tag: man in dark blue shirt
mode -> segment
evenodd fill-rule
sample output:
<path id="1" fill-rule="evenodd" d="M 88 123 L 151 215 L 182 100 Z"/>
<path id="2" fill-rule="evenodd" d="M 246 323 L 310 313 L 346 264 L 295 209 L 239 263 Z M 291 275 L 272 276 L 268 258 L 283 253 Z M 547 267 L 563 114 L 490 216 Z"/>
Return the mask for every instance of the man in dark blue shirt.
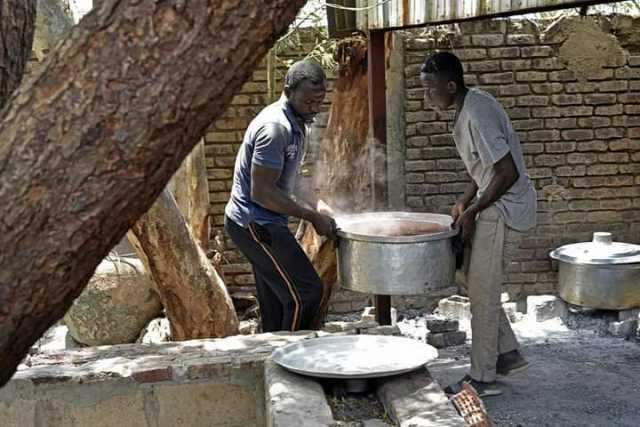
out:
<path id="1" fill-rule="evenodd" d="M 236 160 L 231 196 L 225 210 L 225 229 L 238 248 L 252 264 L 261 312 L 263 332 L 308 329 L 317 313 L 322 296 L 322 283 L 306 255 L 288 228 L 288 216 L 309 220 L 320 235 L 332 237 L 335 233 L 335 222 L 329 217 L 304 206 L 292 198 L 299 167 L 304 153 L 307 127 L 318 113 L 326 93 L 326 76 L 321 66 L 309 61 L 299 61 L 292 66 L 285 77 L 284 92 L 280 100 L 262 110 L 248 127 Z"/>

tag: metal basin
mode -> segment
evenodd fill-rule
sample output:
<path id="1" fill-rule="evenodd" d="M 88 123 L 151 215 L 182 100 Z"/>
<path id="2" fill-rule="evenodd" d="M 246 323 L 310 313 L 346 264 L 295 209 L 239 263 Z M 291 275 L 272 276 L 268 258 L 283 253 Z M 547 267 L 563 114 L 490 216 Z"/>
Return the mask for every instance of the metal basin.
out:
<path id="1" fill-rule="evenodd" d="M 564 300 L 572 304 L 598 309 L 621 310 L 640 307 L 640 246 L 623 243 L 613 242 L 610 233 L 594 233 L 594 238 L 592 242 L 572 244 L 561 247 L 551 252 L 550 256 L 559 261 L 559 296 Z"/>
<path id="2" fill-rule="evenodd" d="M 391 376 L 415 370 L 436 359 L 439 354 L 435 348 L 425 343 L 407 338 L 390 336 L 357 335 L 331 336 L 312 339 L 289 344 L 275 350 L 272 355 L 273 360 L 282 367 L 297 373 L 315 377 L 345 379 L 358 379 Z"/>
<path id="3" fill-rule="evenodd" d="M 339 240 L 338 245 L 338 273 L 341 286 L 345 289 L 366 293 L 382 295 L 419 295 L 451 286 L 454 282 L 455 268 L 455 258 L 452 248 L 452 239 L 458 231 L 451 229 L 452 217 L 445 215 L 422 213 L 392 212 L 380 212 L 349 215 L 337 218 Z"/>

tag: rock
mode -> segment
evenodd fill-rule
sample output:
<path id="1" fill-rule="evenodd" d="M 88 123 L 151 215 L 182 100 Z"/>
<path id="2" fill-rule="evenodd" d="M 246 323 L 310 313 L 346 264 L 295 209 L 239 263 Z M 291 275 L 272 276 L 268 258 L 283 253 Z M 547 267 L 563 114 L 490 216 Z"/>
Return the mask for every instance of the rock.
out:
<path id="1" fill-rule="evenodd" d="M 237 312 L 242 312 L 252 307 L 257 303 L 257 299 L 252 293 L 248 292 L 244 292 L 240 291 L 241 292 L 235 292 L 230 295 L 232 299 L 233 304 Z"/>
<path id="2" fill-rule="evenodd" d="M 239 333 L 243 335 L 252 335 L 258 333 L 259 325 L 257 320 L 255 319 L 249 319 L 251 320 L 246 320 L 240 321 L 239 329 Z"/>
<path id="3" fill-rule="evenodd" d="M 638 320 L 628 320 L 620 322 L 611 322 L 609 325 L 609 333 L 616 337 L 629 338 L 635 335 L 638 328 Z"/>
<path id="4" fill-rule="evenodd" d="M 566 303 L 558 297 L 551 295 L 542 295 L 540 296 L 529 296 L 527 299 L 527 315 L 538 322 L 543 322 L 550 319 L 559 318 L 563 320 L 566 320 L 568 313 L 568 309 Z"/>
<path id="5" fill-rule="evenodd" d="M 171 341 L 171 333 L 169 320 L 163 317 L 154 319 L 143 329 L 137 342 L 145 344 L 158 344 Z"/>
<path id="6" fill-rule="evenodd" d="M 80 343 L 93 346 L 131 343 L 136 340 L 147 323 L 159 315 L 162 309 L 160 301 L 152 286 L 150 277 L 145 271 L 141 261 L 130 258 L 104 259 L 96 270 L 82 294 L 77 298 L 65 316 L 65 322 L 73 339 Z"/>
<path id="7" fill-rule="evenodd" d="M 427 343 L 437 348 L 443 348 L 453 346 L 463 345 L 466 341 L 466 332 L 462 331 L 457 331 L 455 332 L 432 333 L 427 336 Z"/>
<path id="8" fill-rule="evenodd" d="M 618 313 L 618 315 L 619 321 L 634 320 L 640 320 L 640 308 L 635 308 L 633 309 L 623 310 Z"/>
<path id="9" fill-rule="evenodd" d="M 441 318 L 437 319 L 427 319 L 426 324 L 427 328 L 431 333 L 435 333 L 452 332 L 458 331 L 459 327 L 459 323 L 457 320 L 453 320 Z"/>
<path id="10" fill-rule="evenodd" d="M 362 314 L 361 319 L 363 321 L 375 321 L 375 307 L 365 307 Z"/>

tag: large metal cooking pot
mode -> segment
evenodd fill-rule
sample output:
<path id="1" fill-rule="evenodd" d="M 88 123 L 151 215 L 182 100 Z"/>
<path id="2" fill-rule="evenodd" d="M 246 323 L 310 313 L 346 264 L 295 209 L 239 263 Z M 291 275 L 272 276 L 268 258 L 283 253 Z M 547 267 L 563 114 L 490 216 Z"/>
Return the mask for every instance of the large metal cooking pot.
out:
<path id="1" fill-rule="evenodd" d="M 611 233 L 594 233 L 593 241 L 589 242 L 566 245 L 551 252 L 550 256 L 559 261 L 559 294 L 562 299 L 572 304 L 599 309 L 621 310 L 640 307 L 640 246 L 626 243 L 613 242 Z"/>
<path id="2" fill-rule="evenodd" d="M 342 288 L 365 293 L 384 295 L 419 295 L 450 286 L 454 283 L 455 267 L 455 258 L 452 248 L 452 238 L 457 234 L 457 230 L 451 229 L 452 220 L 451 216 L 425 213 L 391 212 L 378 212 L 343 216 L 337 218 L 339 243 L 338 250 L 338 274 Z M 386 230 L 395 230 L 404 224 L 423 224 L 428 233 L 415 235 L 390 235 Z"/>

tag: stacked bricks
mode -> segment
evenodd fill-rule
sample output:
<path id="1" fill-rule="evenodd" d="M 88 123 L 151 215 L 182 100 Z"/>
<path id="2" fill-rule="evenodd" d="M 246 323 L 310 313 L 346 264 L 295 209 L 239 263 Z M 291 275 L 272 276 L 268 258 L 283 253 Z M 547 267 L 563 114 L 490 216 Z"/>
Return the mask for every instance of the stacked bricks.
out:
<path id="1" fill-rule="evenodd" d="M 622 34 L 618 39 L 626 57 L 607 64 L 597 73 L 582 81 L 564 65 L 559 53 L 563 39 L 548 36 L 539 30 L 545 24 L 536 25 L 527 21 L 485 21 L 459 25 L 459 31 L 440 38 L 442 29 L 429 35 L 413 33 L 405 39 L 406 175 L 406 205 L 409 210 L 446 213 L 464 190 L 469 178 L 455 148 L 451 135 L 453 112 L 439 114 L 428 109 L 423 100 L 424 92 L 419 77 L 420 67 L 427 55 L 436 51 L 451 50 L 462 59 L 468 85 L 478 87 L 494 95 L 506 109 L 521 140 L 527 166 L 538 193 L 538 226 L 524 236 L 512 233 L 505 272 L 505 290 L 514 298 L 529 294 L 555 293 L 557 274 L 548 256 L 549 251 L 565 243 L 590 240 L 594 231 L 610 231 L 618 241 L 640 242 L 640 76 L 640 50 L 625 34 L 640 29 L 640 21 L 625 18 L 617 20 L 598 20 L 604 32 Z"/>

